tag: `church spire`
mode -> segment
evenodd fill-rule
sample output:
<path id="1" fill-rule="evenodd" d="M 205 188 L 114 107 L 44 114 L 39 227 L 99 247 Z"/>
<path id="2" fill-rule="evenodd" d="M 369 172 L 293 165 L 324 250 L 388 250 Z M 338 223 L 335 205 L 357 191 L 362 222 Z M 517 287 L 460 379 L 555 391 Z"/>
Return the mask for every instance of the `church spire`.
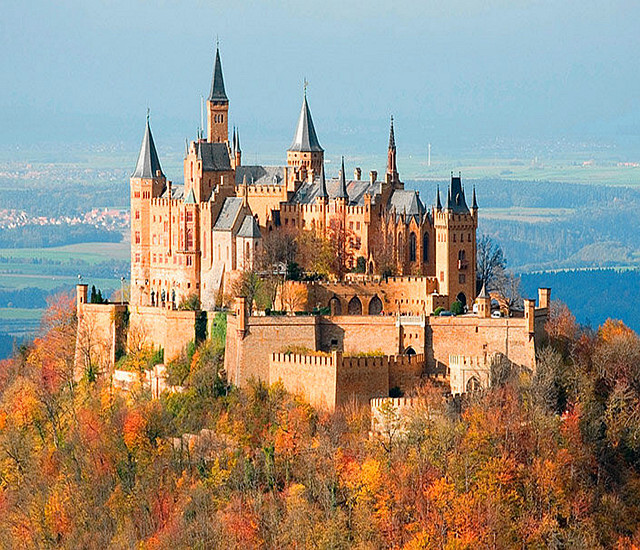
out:
<path id="1" fill-rule="evenodd" d="M 349 199 L 346 186 L 346 182 L 344 162 L 344 156 L 342 157 L 338 192 L 335 198 L 339 198 L 347 200 Z"/>
<path id="2" fill-rule="evenodd" d="M 472 200 L 472 210 L 478 210 L 478 207 L 476 197 L 476 192 L 475 183 L 473 187 Z"/>
<path id="3" fill-rule="evenodd" d="M 319 190 L 317 195 L 317 199 L 318 198 L 328 199 L 328 194 L 326 186 L 326 181 L 325 177 L 324 164 L 321 165 L 321 166 L 319 186 Z"/>
<path id="4" fill-rule="evenodd" d="M 436 209 L 439 211 L 443 210 L 442 209 L 442 205 L 440 195 L 439 183 L 437 186 L 437 190 Z"/>
<path id="5" fill-rule="evenodd" d="M 207 101 L 216 102 L 228 103 L 228 98 L 226 94 L 219 51 L 219 46 L 216 44 L 216 52 L 213 75 L 210 94 Z"/>
<path id="6" fill-rule="evenodd" d="M 390 127 L 388 151 L 388 158 L 386 176 L 387 183 L 395 183 L 399 181 L 399 176 L 397 170 L 396 154 L 396 150 L 394 130 L 394 125 L 393 116 L 391 116 Z"/>
<path id="7" fill-rule="evenodd" d="M 149 118 L 149 110 L 147 110 L 146 127 L 137 162 L 136 167 L 131 177 L 136 178 L 152 178 L 156 177 L 158 170 L 163 175 L 150 127 Z"/>
<path id="8" fill-rule="evenodd" d="M 288 151 L 309 152 L 324 152 L 320 144 L 315 130 L 309 106 L 307 101 L 306 86 L 305 87 L 302 106 L 293 141 Z"/>

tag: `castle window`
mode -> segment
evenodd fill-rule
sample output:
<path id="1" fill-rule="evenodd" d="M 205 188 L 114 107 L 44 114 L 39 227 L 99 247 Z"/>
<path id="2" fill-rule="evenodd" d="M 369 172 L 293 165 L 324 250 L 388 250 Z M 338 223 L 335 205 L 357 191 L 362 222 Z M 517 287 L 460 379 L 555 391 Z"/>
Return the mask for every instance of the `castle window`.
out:
<path id="1" fill-rule="evenodd" d="M 353 230 L 354 226 L 354 224 L 352 220 L 350 223 L 349 221 L 349 229 L 352 230 Z"/>
<path id="2" fill-rule="evenodd" d="M 453 237 L 453 242 L 456 242 L 456 236 L 454 232 Z"/>
<path id="3" fill-rule="evenodd" d="M 428 261 L 429 238 L 430 237 L 426 233 L 423 236 L 423 246 L 422 257 L 423 263 L 427 263 Z"/>
<path id="4" fill-rule="evenodd" d="M 414 262 L 416 261 L 416 237 L 415 233 L 411 232 L 409 238 L 409 261 Z"/>
<path id="5" fill-rule="evenodd" d="M 193 247 L 193 230 L 189 228 L 186 232 L 186 249 L 190 251 Z"/>
<path id="6" fill-rule="evenodd" d="M 186 214 L 186 221 L 188 222 L 192 222 L 193 220 L 193 212 L 189 211 Z"/>
<path id="7" fill-rule="evenodd" d="M 466 254 L 464 250 L 460 250 L 458 253 L 458 260 L 463 261 L 466 259 Z"/>
<path id="8" fill-rule="evenodd" d="M 140 255 L 141 254 L 137 253 L 135 255 L 135 262 L 138 263 L 140 262 Z"/>
<path id="9" fill-rule="evenodd" d="M 187 266 L 191 266 L 192 264 L 192 258 L 191 256 L 187 256 L 186 259 L 186 264 Z"/>
<path id="10" fill-rule="evenodd" d="M 140 232 L 135 232 L 135 244 L 140 244 L 141 241 L 140 236 Z"/>
<path id="11" fill-rule="evenodd" d="M 469 233 L 468 236 L 468 242 L 471 242 L 471 233 Z"/>
<path id="12" fill-rule="evenodd" d="M 356 230 L 360 230 L 360 222 L 358 222 L 360 221 L 356 222 Z"/>
<path id="13" fill-rule="evenodd" d="M 140 212 L 141 211 L 137 210 L 135 212 L 135 219 L 140 219 Z"/>
<path id="14" fill-rule="evenodd" d="M 442 270 L 440 273 L 440 282 L 444 282 L 444 273 Z"/>
<path id="15" fill-rule="evenodd" d="M 459 274 L 459 284 L 465 284 L 466 280 L 465 274 Z"/>
<path id="16" fill-rule="evenodd" d="M 138 198 L 139 200 L 140 196 L 140 192 L 139 191 L 135 191 L 134 194 L 134 198 Z"/>

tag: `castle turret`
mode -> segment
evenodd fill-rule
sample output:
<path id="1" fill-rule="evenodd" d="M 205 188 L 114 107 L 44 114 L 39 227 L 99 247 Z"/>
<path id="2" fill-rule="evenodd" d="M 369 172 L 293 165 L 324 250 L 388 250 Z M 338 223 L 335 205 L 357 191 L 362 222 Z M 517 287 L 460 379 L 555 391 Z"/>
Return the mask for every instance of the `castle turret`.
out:
<path id="1" fill-rule="evenodd" d="M 306 90 L 305 86 L 302 106 L 293 141 L 287 152 L 287 165 L 293 167 L 295 171 L 301 171 L 305 172 L 310 169 L 314 170 L 318 174 L 324 161 L 324 151 L 320 144 L 316 133 L 307 99 Z"/>
<path id="2" fill-rule="evenodd" d="M 208 142 L 228 142 L 228 119 L 229 101 L 226 94 L 219 51 L 217 46 L 216 51 L 211 88 L 207 103 Z"/>
<path id="3" fill-rule="evenodd" d="M 454 177 L 452 173 L 447 195 L 446 207 L 442 209 L 437 206 L 434 215 L 434 225 L 436 236 L 436 272 L 439 293 L 449 297 L 449 304 L 457 300 L 466 305 L 472 303 L 475 297 L 476 241 L 477 218 L 469 209 L 466 203 L 465 195 L 460 176 Z"/>
<path id="4" fill-rule="evenodd" d="M 150 211 L 151 199 L 160 197 L 166 188 L 166 180 L 161 167 L 149 123 L 149 113 L 147 113 L 146 127 L 135 169 L 131 176 L 130 183 L 131 195 L 131 303 L 137 305 L 147 305 L 149 297 L 150 243 L 151 237 L 150 233 L 151 217 Z"/>
<path id="5" fill-rule="evenodd" d="M 237 168 L 241 166 L 241 149 L 240 144 L 239 131 L 234 127 L 233 145 L 234 161 L 234 168 Z"/>
<path id="6" fill-rule="evenodd" d="M 347 191 L 346 182 L 344 160 L 344 155 L 341 161 L 341 168 L 339 176 L 339 183 L 338 190 L 337 194 L 335 198 L 340 199 L 346 202 L 348 202 L 349 199 Z"/>
<path id="7" fill-rule="evenodd" d="M 477 309 L 477 315 L 482 318 L 491 318 L 491 298 L 486 289 L 486 283 L 484 283 L 480 292 L 476 299 Z"/>

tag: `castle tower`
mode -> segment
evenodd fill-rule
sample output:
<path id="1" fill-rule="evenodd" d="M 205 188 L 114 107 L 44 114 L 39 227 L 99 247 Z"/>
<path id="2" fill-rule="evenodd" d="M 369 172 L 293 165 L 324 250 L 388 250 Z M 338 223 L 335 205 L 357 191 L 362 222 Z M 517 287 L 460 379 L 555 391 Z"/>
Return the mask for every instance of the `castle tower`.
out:
<path id="1" fill-rule="evenodd" d="M 130 178 L 131 202 L 131 292 L 130 303 L 134 305 L 148 305 L 150 294 L 149 278 L 150 270 L 150 219 L 151 199 L 160 197 L 165 190 L 166 180 L 162 171 L 149 123 L 149 115 L 147 114 L 146 126 L 135 170 Z"/>
<path id="2" fill-rule="evenodd" d="M 216 46 L 216 52 L 213 75 L 210 94 L 207 100 L 207 125 L 208 131 L 207 142 L 221 143 L 228 142 L 228 117 L 229 101 L 226 94 L 221 64 L 219 52 L 219 48 Z"/>
<path id="3" fill-rule="evenodd" d="M 491 318 L 491 299 L 490 295 L 486 292 L 486 284 L 483 284 L 482 288 L 479 294 L 476 299 L 477 309 L 477 315 L 481 318 Z"/>
<path id="4" fill-rule="evenodd" d="M 395 184 L 399 183 L 399 175 L 397 170 L 396 153 L 393 116 L 391 116 L 388 150 L 388 158 L 386 174 L 386 183 L 390 183 Z"/>
<path id="5" fill-rule="evenodd" d="M 475 279 L 476 273 L 476 250 L 477 206 L 471 212 L 467 205 L 460 177 L 455 177 L 452 173 L 445 209 L 434 209 L 434 221 L 436 240 L 436 274 L 440 294 L 449 296 L 449 307 L 456 299 L 470 307 L 476 295 Z"/>
<path id="6" fill-rule="evenodd" d="M 302 106 L 293 141 L 287 152 L 287 165 L 293 167 L 295 172 L 300 172 L 304 174 L 311 169 L 315 174 L 319 173 L 324 161 L 324 151 L 319 142 L 317 136 L 308 104 L 305 86 Z"/>

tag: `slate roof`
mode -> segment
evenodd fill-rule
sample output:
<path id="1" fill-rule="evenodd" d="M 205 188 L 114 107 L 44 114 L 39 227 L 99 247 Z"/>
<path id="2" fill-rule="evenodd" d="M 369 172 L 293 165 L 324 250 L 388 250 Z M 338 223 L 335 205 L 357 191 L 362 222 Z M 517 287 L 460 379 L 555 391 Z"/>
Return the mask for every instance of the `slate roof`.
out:
<path id="1" fill-rule="evenodd" d="M 390 197 L 388 206 L 390 210 L 395 207 L 396 215 L 399 216 L 405 212 L 408 218 L 415 216 L 420 219 L 425 211 L 425 208 L 418 195 L 415 190 L 395 190 Z"/>
<path id="2" fill-rule="evenodd" d="M 465 197 L 464 190 L 461 183 L 461 178 L 452 176 L 447 199 L 447 208 L 457 214 L 468 214 L 469 212 Z"/>
<path id="3" fill-rule="evenodd" d="M 231 166 L 228 149 L 226 143 L 211 143 L 198 141 L 196 144 L 196 150 L 197 158 L 202 160 L 203 166 L 203 171 L 227 171 L 231 170 Z"/>
<path id="4" fill-rule="evenodd" d="M 235 182 L 237 186 L 242 183 L 245 176 L 249 185 L 281 184 L 285 183 L 285 168 L 281 166 L 272 166 L 248 165 L 246 166 L 239 166 L 235 172 Z"/>
<path id="5" fill-rule="evenodd" d="M 150 128 L 148 114 L 147 118 L 145 130 L 135 170 L 131 176 L 135 178 L 154 178 L 158 169 L 162 173 L 161 167 L 152 134 Z"/>
<path id="6" fill-rule="evenodd" d="M 185 204 L 195 204 L 196 202 L 194 193 L 193 188 L 191 188 L 184 201 Z"/>
<path id="7" fill-rule="evenodd" d="M 171 190 L 171 199 L 184 199 L 184 185 L 172 185 Z M 162 198 L 169 198 L 168 186 L 160 197 Z"/>
<path id="8" fill-rule="evenodd" d="M 318 140 L 305 93 L 302 106 L 293 141 L 288 151 L 319 152 L 324 151 Z"/>
<path id="9" fill-rule="evenodd" d="M 375 195 L 380 193 L 380 182 L 376 182 L 372 185 L 369 180 L 351 180 L 345 182 L 349 200 L 348 204 L 356 206 L 364 206 L 364 195 L 368 193 L 372 196 L 372 202 L 375 202 Z M 290 202 L 293 204 L 311 204 L 315 202 L 316 197 L 322 197 L 321 191 L 322 187 L 320 178 L 316 178 L 313 183 L 306 181 L 302 183 L 293 197 Z M 325 180 L 325 188 L 329 199 L 333 199 L 338 198 L 338 193 L 340 186 L 340 180 L 336 178 Z"/>
<path id="10" fill-rule="evenodd" d="M 219 48 L 216 48 L 216 52 L 212 82 L 210 94 L 208 100 L 215 102 L 228 102 L 228 98 L 226 94 L 220 58 L 219 52 Z"/>
<path id="11" fill-rule="evenodd" d="M 255 218 L 251 215 L 247 214 L 244 219 L 242 225 L 239 230 L 237 234 L 238 237 L 253 238 L 261 238 L 260 230 L 257 222 Z"/>
<path id="12" fill-rule="evenodd" d="M 214 225 L 214 230 L 231 230 L 235 221 L 237 218 L 242 207 L 243 201 L 242 197 L 230 197 L 226 198 L 219 215 Z"/>

